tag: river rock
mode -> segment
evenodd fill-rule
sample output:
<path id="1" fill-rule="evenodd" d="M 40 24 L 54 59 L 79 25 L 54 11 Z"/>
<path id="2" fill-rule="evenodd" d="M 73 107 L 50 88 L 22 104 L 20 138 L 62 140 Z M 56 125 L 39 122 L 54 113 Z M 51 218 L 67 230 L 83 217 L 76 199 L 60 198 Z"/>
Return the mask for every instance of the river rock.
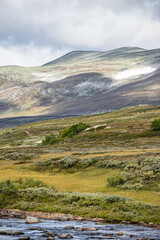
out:
<path id="1" fill-rule="evenodd" d="M 72 235 L 68 234 L 62 234 L 58 236 L 60 237 L 58 238 L 65 239 L 72 239 L 74 237 Z"/>
<path id="2" fill-rule="evenodd" d="M 0 235 L 16 235 L 16 236 L 24 234 L 22 231 L 6 230 L 1 230 L 0 233 Z"/>
<path id="3" fill-rule="evenodd" d="M 60 221 L 66 221 L 71 220 L 70 217 L 71 216 L 67 214 L 62 216 L 61 216 L 57 219 Z"/>
<path id="4" fill-rule="evenodd" d="M 113 237 L 113 234 L 111 233 L 104 233 L 106 234 L 102 234 L 102 236 L 109 237 Z"/>
<path id="5" fill-rule="evenodd" d="M 70 230 L 70 229 L 74 229 L 74 227 L 72 226 L 66 226 L 65 229 Z"/>
<path id="6" fill-rule="evenodd" d="M 141 239 L 136 239 L 139 240 L 151 240 L 148 238 L 139 238 Z"/>
<path id="7" fill-rule="evenodd" d="M 25 220 L 27 224 L 39 223 L 40 222 L 38 218 L 33 217 L 29 216 L 27 216 L 26 220 Z"/>
<path id="8" fill-rule="evenodd" d="M 123 232 L 121 231 L 117 234 L 120 236 L 124 235 L 123 234 Z"/>
<path id="9" fill-rule="evenodd" d="M 87 231 L 97 231 L 98 229 L 93 227 L 89 227 L 84 229 Z"/>
<path id="10" fill-rule="evenodd" d="M 76 231 L 84 231 L 86 229 L 82 227 L 78 227 L 77 229 L 76 227 Z"/>
<path id="11" fill-rule="evenodd" d="M 22 237 L 17 240 L 30 240 L 30 237 L 28 236 L 24 236 L 26 237 Z"/>
<path id="12" fill-rule="evenodd" d="M 49 236 L 53 237 L 57 235 L 58 234 L 56 234 L 52 232 L 47 232 L 46 235 Z"/>
<path id="13" fill-rule="evenodd" d="M 47 240 L 53 240 L 55 239 L 51 236 L 49 236 L 48 235 Z"/>
<path id="14" fill-rule="evenodd" d="M 110 231 L 114 230 L 113 226 L 111 229 L 110 227 Z"/>
<path id="15" fill-rule="evenodd" d="M 132 221 L 127 221 L 123 220 L 122 223 L 123 224 L 130 224 L 131 222 Z"/>

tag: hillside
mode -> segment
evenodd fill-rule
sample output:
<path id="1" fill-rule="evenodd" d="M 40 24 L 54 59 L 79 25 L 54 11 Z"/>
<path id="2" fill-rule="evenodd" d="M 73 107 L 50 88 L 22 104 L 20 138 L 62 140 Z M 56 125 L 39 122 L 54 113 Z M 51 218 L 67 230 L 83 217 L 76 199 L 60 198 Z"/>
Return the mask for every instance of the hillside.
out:
<path id="1" fill-rule="evenodd" d="M 160 106 L 153 106 L 145 105 L 141 106 L 130 107 L 107 113 L 44 121 L 34 123 L 0 131 L 0 181 L 11 180 L 0 184 L 6 191 L 7 195 L 0 193 L 0 204 L 4 207 L 17 208 L 22 210 L 72 213 L 76 215 L 95 217 L 102 217 L 109 221 L 116 221 L 125 220 L 133 222 L 152 222 L 160 224 L 160 156 L 160 144 L 159 142 L 160 132 L 151 130 L 151 122 L 160 117 Z M 42 140 L 44 140 L 46 135 L 54 134 L 57 137 L 64 129 L 81 122 L 89 124 L 89 128 L 72 137 L 67 138 L 51 145 L 42 145 Z M 8 191 L 13 195 L 15 189 L 15 194 L 11 200 Z M 37 182 L 38 179 L 43 182 Z M 25 180 L 31 178 L 33 180 Z"/>
<path id="2" fill-rule="evenodd" d="M 137 48 L 131 48 L 127 47 L 105 52 L 81 51 L 71 52 L 53 61 L 38 67 L 32 67 L 8 66 L 0 67 L 0 118 L 31 116 L 38 116 L 38 120 L 43 116 L 71 116 L 105 112 L 114 110 L 129 106 L 141 104 L 149 104 L 160 105 L 160 87 L 159 83 L 160 75 L 160 49 L 148 50 Z M 30 118 L 28 121 L 32 121 Z"/>

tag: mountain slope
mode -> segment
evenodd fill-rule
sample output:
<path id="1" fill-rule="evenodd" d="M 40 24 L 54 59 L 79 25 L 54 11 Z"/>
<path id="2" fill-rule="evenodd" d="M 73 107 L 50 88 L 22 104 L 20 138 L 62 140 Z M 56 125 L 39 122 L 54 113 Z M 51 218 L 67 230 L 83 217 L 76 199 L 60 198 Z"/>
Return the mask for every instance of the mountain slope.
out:
<path id="1" fill-rule="evenodd" d="M 0 118 L 19 116 L 60 115 L 80 115 L 108 111 L 138 104 L 151 104 L 160 105 L 160 49 L 150 50 L 126 47 L 105 52 L 87 51 L 77 51 L 71 52 L 57 59 L 42 66 L 38 67 L 29 68 L 17 66 L 10 66 L 0 67 Z"/>

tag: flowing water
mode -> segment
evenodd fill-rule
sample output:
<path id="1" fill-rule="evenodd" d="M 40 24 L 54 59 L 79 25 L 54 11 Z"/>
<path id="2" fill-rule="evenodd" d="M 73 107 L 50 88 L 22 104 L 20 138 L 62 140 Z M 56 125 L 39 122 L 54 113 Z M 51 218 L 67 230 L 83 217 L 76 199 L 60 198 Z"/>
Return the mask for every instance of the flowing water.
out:
<path id="1" fill-rule="evenodd" d="M 57 234 L 53 239 L 60 239 L 60 234 L 70 234 L 73 238 L 71 239 L 89 239 L 87 240 L 94 239 L 113 239 L 126 240 L 130 239 L 134 240 L 141 239 L 151 239 L 160 240 L 160 230 L 157 229 L 134 225 L 112 224 L 99 224 L 94 222 L 86 221 L 61 221 L 47 220 L 43 220 L 39 223 L 33 224 L 26 224 L 24 219 L 17 219 L 14 218 L 10 219 L 0 219 L 0 233 L 3 231 L 21 231 L 24 233 L 18 236 L 2 235 L 0 234 L 0 240 L 17 240 L 26 236 L 28 236 L 32 239 L 40 240 L 47 239 L 46 232 L 51 232 Z M 97 228 L 97 230 L 91 230 L 89 231 L 85 229 L 89 227 L 92 228 Z M 77 228 L 84 228 L 84 231 L 77 231 Z M 123 235 L 119 236 L 118 234 L 122 230 Z M 69 225 L 73 229 L 66 229 Z"/>

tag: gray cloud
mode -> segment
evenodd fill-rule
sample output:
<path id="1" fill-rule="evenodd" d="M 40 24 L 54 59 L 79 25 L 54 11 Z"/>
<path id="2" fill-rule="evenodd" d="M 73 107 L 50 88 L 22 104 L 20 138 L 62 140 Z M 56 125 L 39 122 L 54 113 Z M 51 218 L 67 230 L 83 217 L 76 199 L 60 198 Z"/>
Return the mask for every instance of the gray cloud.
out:
<path id="1" fill-rule="evenodd" d="M 97 0 L 22 0 L 0 0 L 0 65 L 11 64 L 19 64 L 19 62 L 23 65 L 35 65 L 44 63 L 46 60 L 50 60 L 70 50 L 84 49 L 85 50 L 107 50 L 124 46 L 137 46 L 151 49 L 159 47 L 160 37 L 160 1 L 158 0 Z M 6 59 L 9 54 L 10 59 Z M 16 58 L 12 57 L 16 54 Z M 39 52 L 44 54 L 37 54 Z M 35 53 L 30 55 L 31 52 Z"/>

